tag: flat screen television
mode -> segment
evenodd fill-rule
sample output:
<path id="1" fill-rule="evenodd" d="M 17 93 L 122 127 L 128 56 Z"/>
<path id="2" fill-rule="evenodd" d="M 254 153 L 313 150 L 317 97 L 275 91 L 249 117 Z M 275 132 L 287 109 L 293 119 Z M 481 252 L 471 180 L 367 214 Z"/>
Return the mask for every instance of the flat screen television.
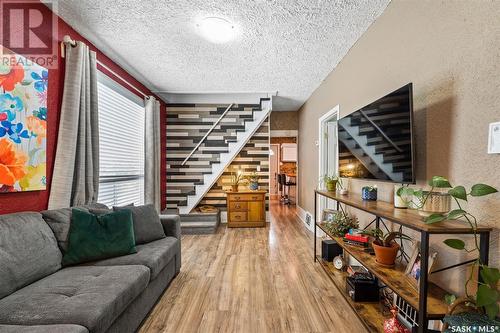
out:
<path id="1" fill-rule="evenodd" d="M 339 176 L 344 177 L 380 180 L 401 183 L 415 183 L 413 125 L 412 84 L 410 83 L 362 108 L 338 120 Z"/>

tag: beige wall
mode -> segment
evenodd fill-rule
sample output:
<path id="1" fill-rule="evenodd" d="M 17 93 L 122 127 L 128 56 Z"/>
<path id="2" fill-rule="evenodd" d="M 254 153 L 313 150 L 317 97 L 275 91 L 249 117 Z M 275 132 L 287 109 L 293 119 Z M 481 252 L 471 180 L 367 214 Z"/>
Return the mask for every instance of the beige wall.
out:
<path id="1" fill-rule="evenodd" d="M 270 120 L 270 126 L 271 130 L 298 130 L 298 112 L 294 111 L 275 111 L 271 113 Z"/>
<path id="2" fill-rule="evenodd" d="M 386 10 L 357 42 L 335 69 L 316 90 L 299 111 L 299 186 L 300 198 L 299 205 L 309 212 L 313 212 L 313 192 L 318 180 L 318 149 L 314 143 L 318 138 L 318 118 L 336 105 L 340 106 L 341 117 L 348 114 L 409 82 L 413 82 L 417 154 L 417 182 L 421 184 L 423 180 L 434 175 L 448 176 L 453 183 L 460 183 L 469 186 L 476 182 L 484 182 L 500 188 L 500 155 L 490 155 L 486 154 L 488 123 L 500 120 L 500 1 L 409 1 L 393 0 Z M 487 200 L 472 199 L 468 207 L 481 218 L 481 223 L 500 228 L 500 195 L 496 194 Z M 434 237 L 430 239 L 440 251 L 441 262 L 458 260 L 459 252 L 441 248 L 441 239 Z M 495 232 L 490 255 L 496 266 L 500 265 L 499 257 L 498 232 Z M 393 185 L 379 183 L 379 198 L 391 201 Z M 460 290 L 459 279 L 456 271 L 447 287 L 453 290 Z M 367 181 L 351 181 L 351 191 L 358 192 Z M 438 274 L 437 280 L 447 280 L 442 274 Z"/>

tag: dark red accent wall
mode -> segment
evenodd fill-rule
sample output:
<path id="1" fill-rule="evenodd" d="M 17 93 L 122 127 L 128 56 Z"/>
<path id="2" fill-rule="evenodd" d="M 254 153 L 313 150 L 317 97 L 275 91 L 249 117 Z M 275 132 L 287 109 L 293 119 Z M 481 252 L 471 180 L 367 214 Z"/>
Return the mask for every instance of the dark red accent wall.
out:
<path id="1" fill-rule="evenodd" d="M 48 111 L 47 146 L 47 182 L 48 186 L 47 190 L 43 191 L 8 193 L 0 193 L 0 214 L 24 211 L 39 211 L 47 208 L 49 193 L 57 141 L 57 136 L 60 110 L 64 80 L 64 60 L 58 53 L 58 64 L 57 69 L 49 69 L 48 97 L 47 103 Z M 153 95 L 151 91 L 106 56 L 86 39 L 75 31 L 71 26 L 61 19 L 57 17 L 58 29 L 58 40 L 53 42 L 60 43 L 64 35 L 70 35 L 72 39 L 82 41 L 89 45 L 92 50 L 96 51 L 98 60 L 146 94 Z M 162 207 L 165 207 L 165 194 L 166 190 L 165 163 L 161 163 Z M 164 126 L 161 126 L 162 130 L 161 141 L 161 161 L 165 161 L 165 144 L 166 134 L 164 130 Z M 97 68 L 107 74 L 132 92 L 141 96 L 137 92 L 121 82 L 121 80 L 100 66 Z M 161 119 L 160 124 L 165 124 L 166 105 L 161 101 Z M 51 32 L 47 30 L 47 35 Z M 48 8 L 45 9 L 50 12 Z"/>

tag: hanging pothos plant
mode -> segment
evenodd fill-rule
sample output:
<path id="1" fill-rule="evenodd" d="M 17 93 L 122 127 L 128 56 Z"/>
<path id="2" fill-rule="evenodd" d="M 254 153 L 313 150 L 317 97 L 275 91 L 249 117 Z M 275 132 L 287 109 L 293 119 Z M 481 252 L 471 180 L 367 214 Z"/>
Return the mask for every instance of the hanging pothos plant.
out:
<path id="1" fill-rule="evenodd" d="M 443 242 L 448 246 L 454 249 L 464 251 L 468 253 L 480 251 L 479 243 L 477 235 L 478 222 L 476 217 L 467 211 L 464 206 L 464 202 L 468 202 L 469 196 L 474 197 L 480 197 L 492 194 L 498 192 L 497 189 L 485 184 L 474 184 L 468 192 L 463 185 L 452 186 L 446 178 L 439 176 L 435 176 L 429 181 L 429 185 L 434 188 L 449 188 L 448 192 L 455 201 L 457 205 L 457 209 L 452 210 L 445 214 L 433 214 L 425 218 L 425 223 L 430 224 L 439 223 L 446 220 L 464 220 L 470 225 L 474 238 L 473 247 L 467 248 L 465 242 L 460 239 L 447 239 Z M 467 298 L 472 299 L 478 308 L 483 308 L 490 319 L 494 319 L 499 313 L 499 290 L 498 286 L 500 279 L 500 272 L 498 268 L 489 267 L 478 258 L 473 262 L 471 272 L 465 284 L 465 291 Z M 473 275 L 477 268 L 480 268 L 479 273 L 482 281 L 477 281 L 478 287 L 476 294 L 471 296 L 468 292 L 468 285 L 474 280 Z M 447 301 L 452 301 L 456 298 L 449 294 Z"/>

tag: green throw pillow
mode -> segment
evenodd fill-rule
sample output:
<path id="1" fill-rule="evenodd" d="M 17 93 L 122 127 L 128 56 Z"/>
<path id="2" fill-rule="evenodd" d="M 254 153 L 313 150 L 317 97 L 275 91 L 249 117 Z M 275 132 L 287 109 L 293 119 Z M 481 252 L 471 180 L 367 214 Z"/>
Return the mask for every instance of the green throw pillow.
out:
<path id="1" fill-rule="evenodd" d="M 111 212 L 107 214 L 98 215 L 74 208 L 72 211 L 72 217 L 68 239 L 68 248 L 63 257 L 62 264 L 66 266 L 113 257 L 136 253 L 132 215 L 129 210 Z"/>

